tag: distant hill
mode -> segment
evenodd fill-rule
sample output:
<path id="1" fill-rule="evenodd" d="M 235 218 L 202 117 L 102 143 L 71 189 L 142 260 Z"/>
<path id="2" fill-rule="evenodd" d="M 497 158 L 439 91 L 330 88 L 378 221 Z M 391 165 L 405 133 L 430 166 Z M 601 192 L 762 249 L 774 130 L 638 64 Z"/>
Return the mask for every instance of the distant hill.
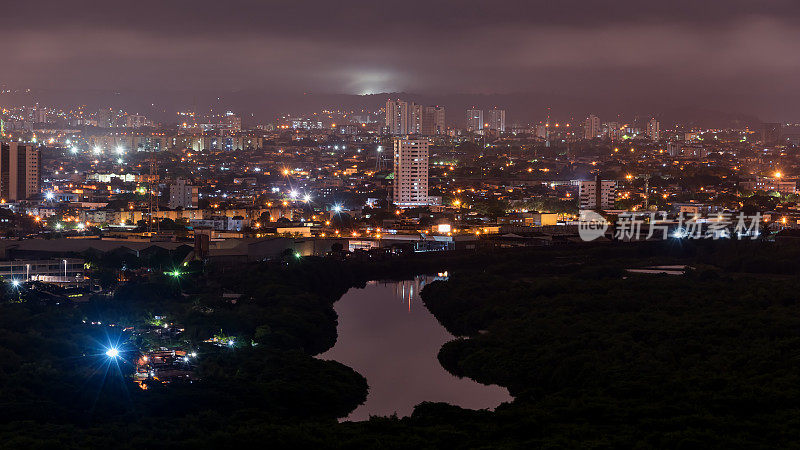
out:
<path id="1" fill-rule="evenodd" d="M 272 93 L 250 90 L 231 91 L 226 93 L 173 91 L 155 92 L 84 90 L 80 91 L 48 90 L 34 90 L 30 92 L 0 95 L 0 104 L 30 104 L 36 101 L 66 108 L 85 104 L 90 111 L 109 106 L 122 108 L 130 112 L 139 113 L 163 122 L 175 121 L 175 111 L 190 109 L 220 112 L 232 110 L 240 114 L 246 124 L 270 122 L 282 114 L 303 115 L 324 109 L 361 110 L 378 111 L 388 98 L 399 98 L 427 105 L 442 105 L 447 107 L 447 125 L 461 127 L 465 125 L 464 111 L 472 105 L 487 110 L 495 106 L 507 110 L 507 125 L 539 123 L 547 119 L 548 107 L 553 121 L 581 122 L 590 113 L 597 115 L 604 121 L 617 120 L 627 123 L 645 120 L 653 116 L 658 117 L 664 128 L 677 123 L 706 127 L 757 127 L 760 122 L 757 116 L 734 112 L 727 112 L 691 106 L 662 108 L 652 105 L 616 105 L 599 98 L 572 97 L 568 94 L 449 94 L 441 95 L 394 93 L 385 93 L 365 95 L 300 93 Z"/>

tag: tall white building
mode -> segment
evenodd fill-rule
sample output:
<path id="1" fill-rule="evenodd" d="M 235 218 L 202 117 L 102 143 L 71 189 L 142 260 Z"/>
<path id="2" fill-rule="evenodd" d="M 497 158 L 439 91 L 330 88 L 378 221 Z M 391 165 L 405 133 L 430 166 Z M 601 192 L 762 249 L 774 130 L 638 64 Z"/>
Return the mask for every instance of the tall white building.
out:
<path id="1" fill-rule="evenodd" d="M 25 145 L 15 142 L 0 144 L 0 196 L 5 201 L 15 201 L 27 199 L 33 197 L 41 192 L 41 179 L 40 170 L 41 166 L 39 149 L 29 145 Z"/>
<path id="2" fill-rule="evenodd" d="M 469 109 L 466 111 L 467 127 L 467 131 L 482 132 L 484 123 L 484 119 L 483 110 L 477 109 Z"/>
<path id="3" fill-rule="evenodd" d="M 409 119 L 410 125 L 408 133 L 411 134 L 422 134 L 423 122 L 423 116 L 424 108 L 422 105 L 411 102 L 409 105 L 410 115 Z"/>
<path id="4" fill-rule="evenodd" d="M 406 102 L 402 100 L 394 100 L 388 99 L 386 105 L 385 114 L 385 124 L 389 134 L 396 135 L 402 135 L 417 134 L 425 136 L 431 136 L 439 134 L 444 134 L 446 130 L 445 121 L 445 108 L 440 106 L 425 106 L 411 102 Z"/>
<path id="5" fill-rule="evenodd" d="M 386 103 L 385 114 L 385 124 L 388 130 L 389 134 L 396 135 L 401 135 L 414 133 L 414 121 L 412 117 L 414 112 L 414 103 L 410 104 L 402 100 L 394 100 L 388 99 Z"/>
<path id="6" fill-rule="evenodd" d="M 595 139 L 601 135 L 601 124 L 600 120 L 597 116 L 593 115 L 589 115 L 584 123 L 584 139 Z"/>
<path id="7" fill-rule="evenodd" d="M 427 136 L 439 135 L 446 133 L 445 116 L 445 108 L 441 106 L 427 106 L 422 109 L 422 113 L 420 134 Z"/>
<path id="8" fill-rule="evenodd" d="M 183 209 L 196 208 L 199 202 L 199 190 L 197 186 L 190 185 L 186 179 L 182 178 L 178 178 L 175 183 L 169 186 L 169 200 L 168 205 L 170 209 L 183 208 Z"/>
<path id="9" fill-rule="evenodd" d="M 488 128 L 496 131 L 505 132 L 506 124 L 506 111 L 501 109 L 494 108 L 488 111 Z"/>
<path id="10" fill-rule="evenodd" d="M 393 200 L 395 205 L 402 208 L 424 206 L 429 204 L 428 191 L 428 175 L 429 141 L 425 139 L 395 138 L 394 143 L 394 171 Z"/>
<path id="11" fill-rule="evenodd" d="M 659 141 L 661 136 L 660 135 L 660 123 L 654 118 L 652 118 L 647 125 L 646 133 L 649 138 L 654 141 Z"/>
<path id="12" fill-rule="evenodd" d="M 612 180 L 601 180 L 597 177 L 595 180 L 587 181 L 580 181 L 579 188 L 580 210 L 604 210 L 613 208 L 616 194 L 616 181 Z"/>

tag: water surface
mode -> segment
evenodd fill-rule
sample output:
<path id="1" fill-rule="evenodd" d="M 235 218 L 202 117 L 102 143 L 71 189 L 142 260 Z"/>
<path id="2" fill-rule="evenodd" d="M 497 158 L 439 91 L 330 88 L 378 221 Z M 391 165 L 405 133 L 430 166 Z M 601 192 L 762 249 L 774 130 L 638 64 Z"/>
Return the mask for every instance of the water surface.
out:
<path id="1" fill-rule="evenodd" d="M 414 406 L 424 401 L 444 402 L 472 409 L 492 409 L 501 403 L 512 399 L 505 388 L 497 386 L 485 386 L 467 378 L 460 379 L 446 372 L 437 360 L 437 353 L 444 343 L 454 338 L 423 305 L 418 294 L 424 284 L 433 281 L 436 277 L 420 276 L 412 280 L 400 282 L 371 282 L 363 289 L 352 288 L 334 305 L 339 317 L 338 338 L 334 347 L 319 358 L 339 361 L 365 376 L 370 387 L 367 401 L 351 413 L 346 420 L 366 420 L 371 415 L 410 415 Z"/>

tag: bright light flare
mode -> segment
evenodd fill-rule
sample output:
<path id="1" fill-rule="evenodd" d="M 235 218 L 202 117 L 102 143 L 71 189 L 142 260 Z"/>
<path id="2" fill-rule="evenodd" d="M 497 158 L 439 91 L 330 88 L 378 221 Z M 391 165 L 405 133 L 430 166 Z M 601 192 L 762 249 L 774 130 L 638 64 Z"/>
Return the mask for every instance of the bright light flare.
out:
<path id="1" fill-rule="evenodd" d="M 117 358 L 119 355 L 119 350 L 113 347 L 111 347 L 104 353 L 110 358 Z"/>

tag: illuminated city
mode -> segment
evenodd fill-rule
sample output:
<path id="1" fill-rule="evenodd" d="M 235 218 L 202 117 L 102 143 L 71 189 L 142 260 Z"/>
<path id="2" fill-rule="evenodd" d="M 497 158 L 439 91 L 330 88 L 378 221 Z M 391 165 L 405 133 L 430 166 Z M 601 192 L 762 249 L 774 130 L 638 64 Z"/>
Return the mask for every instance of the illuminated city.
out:
<path id="1" fill-rule="evenodd" d="M 0 74 L 0 385 L 3 441 L 11 448 L 107 448 L 305 446 L 361 448 L 785 448 L 798 442 L 796 342 L 800 342 L 800 129 L 794 25 L 800 6 L 783 1 L 629 2 L 603 7 L 587 0 L 424 4 L 413 1 L 402 11 L 363 2 L 290 4 L 132 3 L 33 1 L 0 6 L 9 25 Z"/>

